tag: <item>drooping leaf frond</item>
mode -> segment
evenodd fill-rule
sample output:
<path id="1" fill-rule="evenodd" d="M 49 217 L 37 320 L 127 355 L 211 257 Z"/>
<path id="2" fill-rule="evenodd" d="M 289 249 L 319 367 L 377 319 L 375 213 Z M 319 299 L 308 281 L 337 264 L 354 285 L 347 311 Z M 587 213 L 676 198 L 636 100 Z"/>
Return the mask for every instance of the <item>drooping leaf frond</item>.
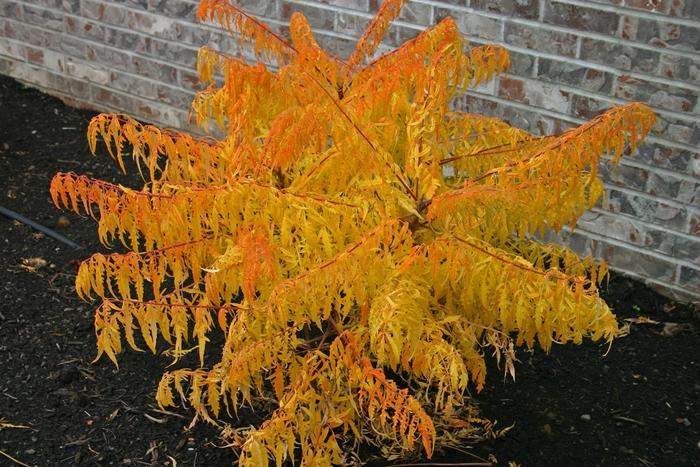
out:
<path id="1" fill-rule="evenodd" d="M 190 334 L 197 339 L 200 362 L 204 363 L 204 353 L 207 340 L 206 334 L 211 330 L 215 313 L 220 317 L 228 310 L 235 310 L 235 306 L 214 307 L 203 302 L 201 294 L 184 289 L 176 292 L 164 295 L 153 301 L 122 299 L 105 299 L 97 310 L 95 316 L 95 328 L 98 352 L 97 359 L 105 352 L 116 365 L 116 354 L 120 353 L 122 348 L 122 333 L 132 349 L 141 350 L 136 343 L 134 331 L 137 326 L 140 330 L 142 339 L 154 354 L 157 350 L 158 336 L 162 336 L 171 348 L 169 352 L 176 360 L 184 355 L 183 344 L 189 341 Z"/>
<path id="2" fill-rule="evenodd" d="M 374 53 L 389 27 L 392 21 L 399 16 L 401 8 L 406 0 L 385 0 L 382 4 L 366 30 L 358 41 L 354 51 L 347 62 L 350 69 L 362 63 L 364 59 Z"/>
<path id="3" fill-rule="evenodd" d="M 361 379 L 362 383 L 358 399 L 370 420 L 378 419 L 379 425 L 390 429 L 393 435 L 404 441 L 407 449 L 412 450 L 415 437 L 419 437 L 427 457 L 431 457 L 434 448 L 435 430 L 432 420 L 425 411 L 420 402 L 409 394 L 408 389 L 399 389 L 395 382 L 387 378 L 382 370 L 373 366 L 368 358 L 364 358 L 361 362 L 362 368 Z"/>
<path id="4" fill-rule="evenodd" d="M 584 125 L 555 138 L 541 139 L 533 146 L 526 145 L 527 152 L 520 146 L 513 153 L 516 157 L 504 164 L 467 179 L 460 189 L 445 192 L 433 198 L 428 213 L 428 218 L 437 222 L 449 215 L 449 223 L 457 222 L 462 226 L 485 226 L 481 221 L 486 214 L 498 231 L 495 236 L 502 240 L 514 231 L 523 236 L 550 229 L 559 230 L 566 224 L 572 225 L 579 216 L 598 202 L 603 193 L 602 183 L 597 176 L 598 164 L 604 151 L 609 150 L 614 152 L 616 160 L 627 145 L 635 146 L 650 129 L 653 122 L 653 114 L 645 107 L 635 103 L 609 111 Z M 490 206 L 480 202 L 485 197 L 492 197 L 496 202 Z M 628 132 L 624 128 L 635 128 Z"/>
<path id="5" fill-rule="evenodd" d="M 324 86 L 328 86 L 333 93 L 337 92 L 339 84 L 338 81 L 342 64 L 338 58 L 332 56 L 318 45 L 313 35 L 311 27 L 306 19 L 302 14 L 295 12 L 290 19 L 290 33 L 295 47 L 298 52 L 294 58 L 293 67 L 297 67 L 302 74 L 309 74 L 315 77 L 318 83 Z"/>
<path id="6" fill-rule="evenodd" d="M 433 257 L 431 263 L 439 262 L 443 267 L 437 269 L 436 281 L 443 281 L 439 288 L 446 294 L 444 300 L 456 302 L 467 320 L 483 326 L 500 330 L 506 333 L 517 332 L 517 345 L 524 343 L 531 347 L 536 339 L 542 348 L 549 349 L 553 343 L 581 342 L 584 335 L 590 334 L 594 341 L 603 337 L 610 341 L 617 333 L 617 324 L 613 314 L 599 297 L 594 283 L 584 276 L 570 276 L 557 268 L 539 269 L 521 257 L 509 252 L 495 248 L 476 238 L 463 238 L 449 235 L 435 240 L 428 248 L 428 255 Z"/>
<path id="7" fill-rule="evenodd" d="M 418 282 L 414 275 L 387 283 L 378 296 L 373 300 L 368 316 L 368 325 L 370 350 L 378 364 L 389 367 L 394 372 L 401 370 L 437 386 L 435 401 L 437 407 L 443 405 L 446 397 L 460 398 L 464 392 L 471 377 L 479 388 L 483 385 L 483 361 L 479 354 L 475 355 L 478 339 L 473 340 L 471 349 L 464 348 L 459 350 L 445 339 L 448 334 L 446 325 L 453 320 L 451 316 L 442 312 L 443 308 L 432 294 L 427 281 Z M 463 337 L 468 338 L 468 334 L 464 333 Z M 420 266 L 424 267 L 425 263 L 421 262 Z"/>
<path id="8" fill-rule="evenodd" d="M 230 32 L 238 32 L 241 36 L 241 42 L 249 41 L 253 44 L 255 53 L 264 58 L 272 58 L 281 63 L 291 53 L 295 53 L 294 48 L 285 40 L 262 23 L 233 4 L 228 0 L 200 0 L 197 16 L 202 21 L 206 20 L 215 21 Z"/>

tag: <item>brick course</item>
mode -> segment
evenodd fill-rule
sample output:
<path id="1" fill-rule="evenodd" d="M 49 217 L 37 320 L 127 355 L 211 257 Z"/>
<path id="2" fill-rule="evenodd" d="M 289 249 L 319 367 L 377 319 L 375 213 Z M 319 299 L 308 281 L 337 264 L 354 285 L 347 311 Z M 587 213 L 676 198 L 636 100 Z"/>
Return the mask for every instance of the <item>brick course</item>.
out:
<path id="1" fill-rule="evenodd" d="M 607 185 L 605 203 L 585 215 L 574 232 L 565 231 L 557 237 L 580 252 L 605 256 L 615 269 L 644 280 L 677 298 L 699 300 L 700 292 L 700 0 L 415 0 L 407 5 L 380 48 L 388 50 L 446 16 L 452 16 L 472 43 L 498 42 L 511 50 L 512 66 L 509 74 L 483 85 L 453 103 L 457 107 L 496 116 L 536 133 L 558 133 L 627 100 L 640 100 L 652 105 L 659 119 L 646 144 L 616 169 L 600 166 Z M 194 18 L 197 0 L 5 0 L 0 3 L 0 72 L 53 93 L 73 105 L 124 112 L 167 126 L 191 129 L 187 106 L 199 86 L 193 69 L 198 46 L 207 45 L 235 54 L 245 53 L 237 42 L 212 25 L 197 24 Z M 302 11 L 316 30 L 318 42 L 341 55 L 348 55 L 381 0 L 239 0 L 246 11 L 264 18 L 274 30 L 284 34 L 292 11 Z"/>

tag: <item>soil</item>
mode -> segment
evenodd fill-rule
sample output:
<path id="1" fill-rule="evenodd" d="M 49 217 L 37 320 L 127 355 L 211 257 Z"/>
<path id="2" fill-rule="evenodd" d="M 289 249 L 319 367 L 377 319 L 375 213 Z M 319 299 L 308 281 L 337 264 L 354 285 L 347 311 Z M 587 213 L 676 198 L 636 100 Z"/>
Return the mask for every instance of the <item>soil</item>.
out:
<path id="1" fill-rule="evenodd" d="M 80 301 L 72 291 L 77 262 L 103 247 L 98 244 L 94 222 L 55 210 L 48 194 L 49 181 L 56 171 L 72 171 L 126 184 L 130 183 L 108 158 L 90 156 L 84 134 L 92 112 L 67 107 L 59 101 L 8 78 L 0 76 L 0 205 L 18 212 L 65 235 L 84 247 L 76 251 L 18 222 L 0 216 L 0 284 L 0 465 L 187 465 L 216 466 L 230 465 L 235 458 L 229 449 L 221 449 L 216 430 L 201 423 L 187 432 L 192 413 L 183 408 L 163 414 L 153 400 L 158 379 L 170 361 L 166 357 L 123 352 L 118 370 L 106 358 L 93 363 L 95 352 L 91 304 Z M 683 466 L 700 465 L 700 315 L 695 307 L 669 301 L 639 283 L 614 274 L 604 295 L 621 320 L 631 319 L 629 336 L 616 340 L 611 348 L 591 342 L 578 346 L 559 346 L 548 355 L 540 351 L 520 350 L 515 384 L 493 367 L 489 387 L 475 396 L 484 417 L 497 421 L 497 428 L 513 427 L 501 438 L 435 456 L 432 462 L 455 463 L 480 462 L 475 456 L 500 465 L 549 466 Z M 30 258 L 42 258 L 46 263 L 26 264 Z"/>

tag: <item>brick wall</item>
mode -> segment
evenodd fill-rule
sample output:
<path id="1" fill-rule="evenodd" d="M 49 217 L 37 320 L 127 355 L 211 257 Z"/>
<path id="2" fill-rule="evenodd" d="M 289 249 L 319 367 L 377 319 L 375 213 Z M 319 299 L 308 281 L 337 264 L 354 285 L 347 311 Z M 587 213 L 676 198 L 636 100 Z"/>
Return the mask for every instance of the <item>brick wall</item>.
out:
<path id="1" fill-rule="evenodd" d="M 584 216 L 575 232 L 565 232 L 561 238 L 580 252 L 606 257 L 614 269 L 645 280 L 677 298 L 700 299 L 700 42 L 700 0 L 415 0 L 407 5 L 385 41 L 384 48 L 397 45 L 447 15 L 454 17 L 465 35 L 475 44 L 490 42 L 504 44 L 511 52 L 513 64 L 510 74 L 485 85 L 456 102 L 455 106 L 504 118 L 514 125 L 539 133 L 559 132 L 612 106 L 632 99 L 651 104 L 659 118 L 652 136 L 636 156 L 625 160 L 617 170 L 602 169 L 607 181 L 607 202 Z M 188 105 L 198 85 L 193 70 L 197 48 L 205 44 L 232 52 L 240 51 L 236 42 L 216 28 L 194 22 L 195 0 L 0 0 L 0 71 L 63 98 L 69 104 L 124 112 L 168 126 L 189 128 Z M 249 12 L 263 17 L 282 34 L 291 12 L 299 9 L 308 17 L 321 44 L 346 55 L 376 9 L 380 0 L 243 0 L 239 2 Z"/>

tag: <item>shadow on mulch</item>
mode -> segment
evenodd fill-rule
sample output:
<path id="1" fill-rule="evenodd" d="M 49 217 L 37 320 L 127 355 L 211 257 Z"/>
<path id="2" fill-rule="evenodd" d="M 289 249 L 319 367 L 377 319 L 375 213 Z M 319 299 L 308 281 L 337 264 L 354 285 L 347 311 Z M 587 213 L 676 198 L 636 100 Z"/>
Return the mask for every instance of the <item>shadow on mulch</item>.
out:
<path id="1" fill-rule="evenodd" d="M 16 222 L 0 217 L 2 264 L 0 268 L 0 430 L 0 465 L 15 465 L 8 456 L 29 465 L 181 465 L 229 466 L 234 458 L 228 450 L 211 447 L 219 444 L 216 431 L 202 423 L 186 433 L 191 414 L 182 408 L 169 414 L 157 411 L 153 395 L 160 376 L 170 362 L 167 358 L 126 351 L 121 357 L 118 371 L 106 358 L 91 364 L 95 351 L 91 306 L 77 299 L 72 287 L 78 261 L 100 248 L 93 222 L 69 215 L 64 219 L 51 203 L 47 186 L 56 171 L 74 171 L 111 181 L 124 182 L 111 160 L 90 157 L 85 137 L 86 125 L 93 113 L 66 107 L 58 100 L 25 87 L 9 78 L 0 78 L 0 204 L 55 229 L 85 247 L 77 252 Z M 629 336 L 617 340 L 609 352 L 606 346 L 592 343 L 554 348 L 550 355 L 520 350 L 516 384 L 494 370 L 486 390 L 475 396 L 484 416 L 497 422 L 497 428 L 513 427 L 504 438 L 464 448 L 471 454 L 455 452 L 435 456 L 434 462 L 477 462 L 473 454 L 505 466 L 510 461 L 526 466 L 696 466 L 700 459 L 699 409 L 700 391 L 698 312 L 692 307 L 671 302 L 636 282 L 614 275 L 605 297 L 621 319 L 645 316 L 661 324 L 632 324 Z M 24 258 L 43 258 L 48 263 L 34 271 L 22 266 Z"/>

